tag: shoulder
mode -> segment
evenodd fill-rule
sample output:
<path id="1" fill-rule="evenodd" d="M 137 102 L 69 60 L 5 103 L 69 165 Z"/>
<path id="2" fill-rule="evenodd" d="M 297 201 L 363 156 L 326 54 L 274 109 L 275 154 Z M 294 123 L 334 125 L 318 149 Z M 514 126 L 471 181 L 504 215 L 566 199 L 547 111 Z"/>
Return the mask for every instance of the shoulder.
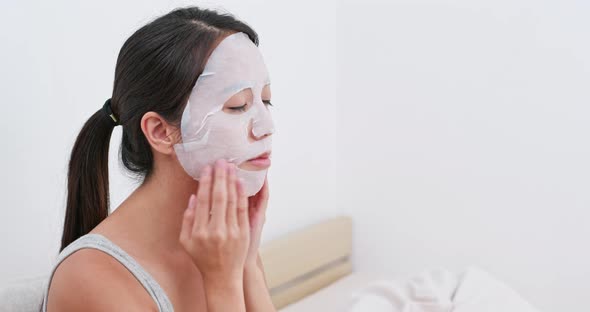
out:
<path id="1" fill-rule="evenodd" d="M 137 311 L 156 310 L 155 303 L 139 282 L 124 266 L 111 256 L 99 250 L 88 248 L 84 248 L 75 252 L 62 261 L 57 268 L 52 278 L 48 294 L 47 305 L 47 312 L 60 311 L 110 311 L 119 310 L 124 306 L 126 311 Z"/>

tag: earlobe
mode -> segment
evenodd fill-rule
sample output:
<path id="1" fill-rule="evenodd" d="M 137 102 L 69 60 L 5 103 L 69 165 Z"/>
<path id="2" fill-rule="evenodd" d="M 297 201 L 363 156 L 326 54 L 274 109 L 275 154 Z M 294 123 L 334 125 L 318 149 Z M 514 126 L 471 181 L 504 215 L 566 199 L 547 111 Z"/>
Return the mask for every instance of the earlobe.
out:
<path id="1" fill-rule="evenodd" d="M 160 115 L 154 112 L 148 112 L 143 115 L 141 122 L 141 128 L 148 142 L 154 150 L 163 154 L 169 155 L 173 153 L 173 146 L 175 143 L 176 137 L 173 133 L 177 132 L 176 128 L 171 125 Z"/>

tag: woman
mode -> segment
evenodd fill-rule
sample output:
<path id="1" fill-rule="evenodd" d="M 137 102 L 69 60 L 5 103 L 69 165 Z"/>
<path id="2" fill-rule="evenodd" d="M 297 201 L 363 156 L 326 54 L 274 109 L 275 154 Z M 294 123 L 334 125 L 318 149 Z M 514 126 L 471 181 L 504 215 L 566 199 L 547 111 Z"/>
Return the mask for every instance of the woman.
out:
<path id="1" fill-rule="evenodd" d="M 118 56 L 112 97 L 84 125 L 73 148 L 69 165 L 67 205 L 61 251 L 46 292 L 42 311 L 275 311 L 270 299 L 258 250 L 268 197 L 267 169 L 270 165 L 270 138 L 273 128 L 268 107 L 270 103 L 269 77 L 257 47 L 258 36 L 249 26 L 229 15 L 194 7 L 175 10 L 149 23 L 134 33 L 124 44 Z M 121 159 L 125 167 L 142 178 L 143 183 L 109 216 L 108 175 L 108 152 L 111 133 L 116 125 L 122 125 Z"/>

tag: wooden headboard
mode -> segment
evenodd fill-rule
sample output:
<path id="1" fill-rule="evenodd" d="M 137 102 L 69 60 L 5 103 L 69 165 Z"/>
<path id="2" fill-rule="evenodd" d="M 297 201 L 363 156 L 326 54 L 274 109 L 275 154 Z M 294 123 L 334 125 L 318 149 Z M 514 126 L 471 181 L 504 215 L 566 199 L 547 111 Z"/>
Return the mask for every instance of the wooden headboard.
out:
<path id="1" fill-rule="evenodd" d="M 270 293 L 275 307 L 279 309 L 304 297 L 328 285 L 351 272 L 352 266 L 350 259 L 352 244 L 352 219 L 344 216 L 332 219 L 298 230 L 266 243 L 261 246 L 260 253 L 265 270 Z"/>

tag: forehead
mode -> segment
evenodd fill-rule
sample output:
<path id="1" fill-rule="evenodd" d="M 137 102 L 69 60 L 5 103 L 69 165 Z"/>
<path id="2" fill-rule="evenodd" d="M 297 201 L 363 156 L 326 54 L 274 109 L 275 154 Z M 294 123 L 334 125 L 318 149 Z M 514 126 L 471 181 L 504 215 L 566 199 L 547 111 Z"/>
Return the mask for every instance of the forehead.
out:
<path id="1" fill-rule="evenodd" d="M 222 97 L 234 94 L 246 88 L 261 89 L 270 82 L 270 77 L 262 56 L 257 46 L 243 33 L 235 33 L 224 38 L 212 52 L 206 64 L 204 71 L 197 81 L 195 87 L 203 89 L 196 92 L 206 90 L 212 93 L 216 93 Z"/>

